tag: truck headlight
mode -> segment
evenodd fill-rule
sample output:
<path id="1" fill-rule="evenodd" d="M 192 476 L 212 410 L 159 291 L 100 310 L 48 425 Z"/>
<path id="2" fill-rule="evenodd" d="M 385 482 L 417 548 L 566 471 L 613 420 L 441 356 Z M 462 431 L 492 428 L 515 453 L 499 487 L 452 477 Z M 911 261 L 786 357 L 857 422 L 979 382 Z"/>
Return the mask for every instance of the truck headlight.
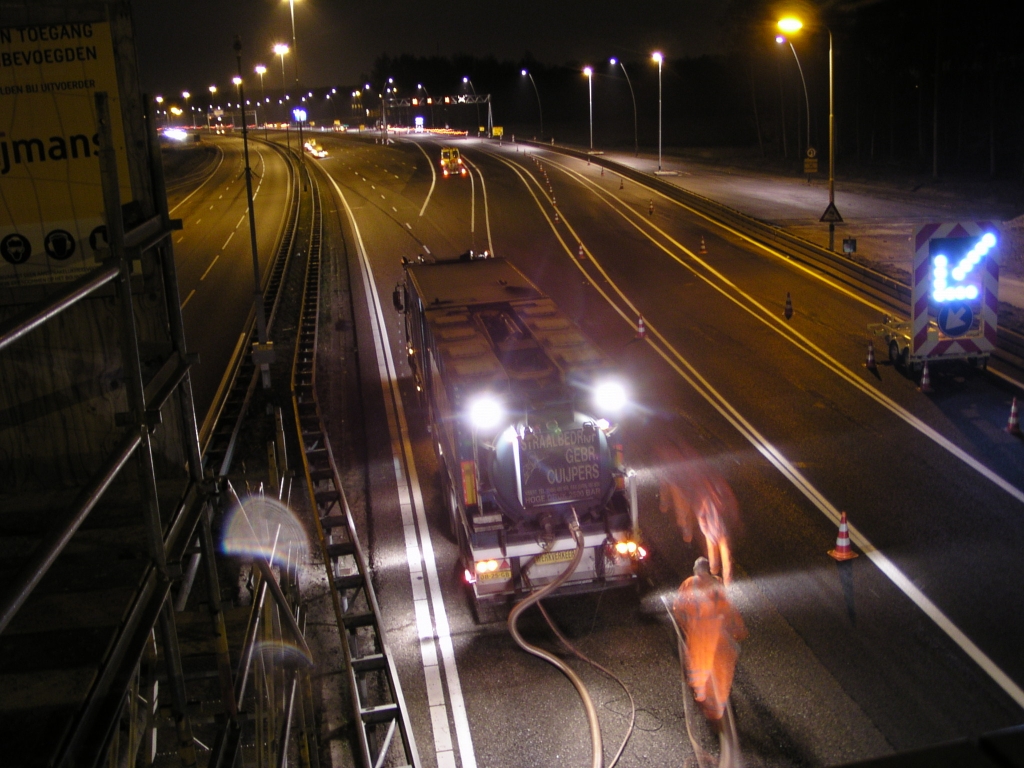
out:
<path id="1" fill-rule="evenodd" d="M 498 426 L 504 414 L 504 409 L 498 399 L 490 395 L 481 395 L 469 403 L 468 414 L 471 425 L 480 430 L 490 430 Z"/>
<path id="2" fill-rule="evenodd" d="M 623 385 L 616 381 L 606 381 L 598 384 L 594 390 L 594 405 L 600 414 L 615 413 L 620 412 L 627 402 L 626 390 Z"/>

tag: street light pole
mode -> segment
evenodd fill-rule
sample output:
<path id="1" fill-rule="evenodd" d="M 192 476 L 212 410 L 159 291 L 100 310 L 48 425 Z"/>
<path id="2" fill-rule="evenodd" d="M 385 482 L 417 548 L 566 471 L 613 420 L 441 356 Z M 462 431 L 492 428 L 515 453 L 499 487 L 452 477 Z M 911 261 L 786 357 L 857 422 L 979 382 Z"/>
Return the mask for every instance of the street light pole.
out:
<path id="1" fill-rule="evenodd" d="M 544 134 L 543 127 L 543 118 L 542 107 L 538 89 L 531 73 L 527 69 L 522 69 L 521 74 L 529 78 L 533 87 L 537 99 L 540 124 L 540 135 L 542 139 Z"/>
<path id="2" fill-rule="evenodd" d="M 806 129 L 806 145 L 805 149 L 811 148 L 810 135 L 810 117 L 808 92 L 802 67 L 793 43 L 785 37 L 780 35 L 776 37 L 776 41 L 780 43 L 788 43 L 793 53 L 797 65 L 801 80 L 805 97 L 805 108 L 807 128 Z"/>
<path id="3" fill-rule="evenodd" d="M 297 85 L 299 81 L 299 76 L 297 50 L 297 45 L 294 10 L 294 0 L 289 0 L 291 18 L 292 34 L 292 50 L 294 58 L 295 80 Z"/>
<path id="4" fill-rule="evenodd" d="M 634 118 L 634 134 L 635 154 L 638 158 L 638 133 L 637 110 L 635 95 L 631 82 L 623 62 L 619 61 L 613 57 L 610 62 L 613 66 L 617 63 L 619 64 L 623 71 L 630 89 L 633 104 Z"/>
<path id="5" fill-rule="evenodd" d="M 185 101 L 186 105 L 186 109 L 190 109 L 192 116 L 193 128 L 195 129 L 196 127 L 194 111 L 189 106 L 189 100 L 191 96 L 190 91 L 183 91 L 182 96 Z"/>
<path id="6" fill-rule="evenodd" d="M 207 111 L 207 122 L 208 134 L 212 129 L 210 119 L 210 112 L 213 108 L 213 104 L 212 100 L 217 91 L 216 85 L 209 86 L 209 91 L 211 95 L 211 102 L 210 107 Z"/>
<path id="7" fill-rule="evenodd" d="M 657 62 L 658 66 L 658 160 L 658 171 L 662 171 L 662 71 L 663 55 L 659 52 L 655 52 L 652 56 L 653 60 Z"/>
<path id="8" fill-rule="evenodd" d="M 593 113 L 592 88 L 593 70 L 588 66 L 583 69 L 583 74 L 587 77 L 588 83 L 589 111 L 589 141 L 590 151 L 593 152 Z"/>
<path id="9" fill-rule="evenodd" d="M 268 344 L 265 306 L 261 288 L 260 269 L 258 255 L 252 185 L 252 176 L 249 158 L 247 135 L 247 122 L 245 118 L 245 101 L 242 77 L 241 46 L 240 38 L 236 36 L 234 45 L 237 61 L 238 74 L 236 81 L 242 113 L 242 134 L 251 250 L 253 262 L 254 290 L 253 296 L 256 319 L 258 344 L 254 345 L 253 353 L 254 363 L 261 368 L 263 389 L 270 389 L 271 383 L 269 363 L 273 360 L 272 344 Z"/>

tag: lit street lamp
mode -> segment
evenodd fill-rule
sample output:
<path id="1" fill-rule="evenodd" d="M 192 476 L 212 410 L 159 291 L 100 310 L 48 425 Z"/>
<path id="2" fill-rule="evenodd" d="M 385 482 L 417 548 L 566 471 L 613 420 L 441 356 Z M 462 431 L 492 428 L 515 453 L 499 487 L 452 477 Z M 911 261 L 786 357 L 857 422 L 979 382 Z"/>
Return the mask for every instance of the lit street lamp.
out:
<path id="1" fill-rule="evenodd" d="M 189 108 L 189 100 L 191 96 L 190 91 L 183 91 L 182 96 L 185 101 L 187 109 L 190 109 L 192 116 L 193 128 L 196 129 L 196 123 L 195 119 L 194 108 Z"/>
<path id="2" fill-rule="evenodd" d="M 833 40 L 831 30 L 826 26 L 829 38 L 829 181 L 829 203 L 820 221 L 829 223 L 829 251 L 834 250 L 834 236 L 835 224 L 843 221 L 834 203 L 834 151 L 835 147 L 834 134 L 834 86 L 833 63 Z M 781 31 L 792 34 L 801 30 L 803 26 L 802 22 L 794 17 L 784 17 L 778 21 L 778 26 Z"/>
<path id="3" fill-rule="evenodd" d="M 776 42 L 780 44 L 789 44 L 795 58 L 803 87 L 805 98 L 805 109 L 807 121 L 806 136 L 807 141 L 806 146 L 807 150 L 811 148 L 810 129 L 810 124 L 809 101 L 807 88 L 801 64 L 794 46 L 785 36 L 780 35 L 776 37 Z"/>
<path id="4" fill-rule="evenodd" d="M 469 88 L 473 91 L 474 96 L 478 95 L 476 91 L 472 81 L 470 77 L 464 76 L 462 80 L 464 84 L 468 84 Z M 476 104 L 477 122 L 477 132 L 479 136 L 480 120 L 480 114 L 479 103 Z"/>
<path id="5" fill-rule="evenodd" d="M 658 100 L 658 170 L 662 171 L 662 73 L 663 55 L 659 52 L 652 53 L 652 58 L 658 65 L 658 91 L 659 95 Z"/>
<path id="6" fill-rule="evenodd" d="M 583 68 L 583 74 L 587 77 L 588 85 L 589 109 L 589 146 L 592 153 L 593 150 L 593 113 L 592 90 L 593 71 L 591 67 L 587 66 Z"/>
<path id="7" fill-rule="evenodd" d="M 162 96 L 157 95 L 154 100 L 157 106 L 156 115 L 159 116 L 160 112 L 160 105 L 162 105 L 164 100 Z M 165 110 L 165 126 L 167 125 L 166 112 Z"/>
<path id="8" fill-rule="evenodd" d="M 294 0 L 289 0 L 292 31 L 292 50 L 294 57 L 295 80 L 296 84 L 299 82 L 298 59 L 297 54 L 297 45 L 294 10 Z"/>
<path id="9" fill-rule="evenodd" d="M 210 109 L 207 110 L 207 123 L 208 133 L 211 129 L 210 118 L 210 113 L 213 107 L 213 96 L 217 93 L 217 89 L 216 85 L 209 86 L 209 90 L 211 97 Z"/>
<path id="10" fill-rule="evenodd" d="M 287 90 L 287 83 L 284 59 L 285 55 L 289 53 L 289 47 L 287 44 L 277 43 L 272 48 L 274 54 L 280 56 L 281 60 L 283 90 Z"/>
<path id="11" fill-rule="evenodd" d="M 521 69 L 521 75 L 529 77 L 534 89 L 537 100 L 540 122 L 540 135 L 542 139 L 544 134 L 543 127 L 543 118 L 541 102 L 536 84 L 532 75 L 527 69 Z"/>
<path id="12" fill-rule="evenodd" d="M 609 63 L 613 66 L 617 63 L 619 64 L 623 71 L 630 89 L 633 104 L 634 118 L 634 132 L 635 156 L 638 156 L 638 136 L 637 109 L 634 91 L 629 77 L 623 62 L 619 61 L 615 58 L 611 58 Z"/>

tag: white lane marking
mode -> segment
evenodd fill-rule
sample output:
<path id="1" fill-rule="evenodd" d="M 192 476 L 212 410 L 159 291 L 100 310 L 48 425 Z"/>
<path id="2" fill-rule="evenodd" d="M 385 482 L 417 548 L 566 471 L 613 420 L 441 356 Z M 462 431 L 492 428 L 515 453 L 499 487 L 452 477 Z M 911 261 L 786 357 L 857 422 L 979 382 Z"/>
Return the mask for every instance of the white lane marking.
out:
<path id="1" fill-rule="evenodd" d="M 224 159 L 224 154 L 222 149 L 218 146 L 215 147 L 219 155 L 219 158 L 216 166 L 202 183 L 191 193 L 182 200 L 167 213 L 172 214 L 186 202 L 211 180 L 219 169 Z"/>
<path id="2" fill-rule="evenodd" d="M 396 214 L 398 211 L 397 207 L 393 206 L 392 205 L 392 209 Z"/>
<path id="3" fill-rule="evenodd" d="M 237 229 L 246 219 L 248 214 L 247 212 L 242 215 L 237 223 L 236 222 L 235 229 Z"/>
<path id="4" fill-rule="evenodd" d="M 209 207 L 209 210 L 211 210 L 215 207 L 211 204 Z"/>
<path id="5" fill-rule="evenodd" d="M 410 226 L 412 225 L 407 222 L 406 221 L 405 225 L 411 232 L 412 227 Z"/>
<path id="6" fill-rule="evenodd" d="M 227 239 L 223 245 L 221 250 L 224 250 L 227 246 L 230 241 L 233 238 L 234 232 L 230 233 Z"/>
<path id="7" fill-rule="evenodd" d="M 423 148 L 421 144 L 417 142 L 412 142 L 423 154 L 425 156 L 432 175 L 431 185 L 418 215 L 422 217 L 424 214 L 433 192 L 435 188 L 437 175 L 433 162 L 430 157 Z"/>
<path id="8" fill-rule="evenodd" d="M 436 639 L 440 647 L 462 768 L 476 768 L 476 760 L 447 617 L 414 459 L 404 409 L 397 386 L 397 375 L 380 301 L 372 271 L 354 214 L 340 187 L 332 176 L 331 181 L 351 223 L 363 272 L 365 291 L 371 306 L 371 323 L 375 326 L 374 338 L 381 381 L 387 385 L 385 406 L 392 437 L 392 447 L 398 484 L 400 503 L 412 486 L 415 503 L 415 526 L 404 525 L 411 578 L 416 595 L 416 582 L 413 569 L 421 562 L 426 568 Z M 439 765 L 453 765 L 454 757 L 450 762 L 434 741 Z M 408 468 L 408 483 L 403 472 L 403 466 Z M 403 503 L 403 523 L 406 519 L 406 509 Z"/>
<path id="9" fill-rule="evenodd" d="M 218 196 L 218 199 L 222 199 L 224 195 L 222 194 Z M 230 185 L 227 187 L 230 188 Z"/>
<path id="10" fill-rule="evenodd" d="M 470 229 L 471 233 L 475 233 L 475 182 L 473 174 L 471 172 L 469 175 L 471 183 L 471 225 Z"/>
<path id="11" fill-rule="evenodd" d="M 180 309 L 184 309 L 184 308 L 193 296 L 195 295 L 196 291 L 195 289 L 192 289 L 184 301 L 180 304 Z"/>
<path id="12" fill-rule="evenodd" d="M 1019 501 L 1024 504 L 1024 491 L 1002 477 L 926 423 L 868 384 L 836 359 L 798 331 L 776 319 L 774 313 L 736 285 L 706 261 L 688 249 L 663 230 L 639 216 L 628 216 L 613 204 L 619 201 L 597 185 L 576 172 L 566 168 L 566 172 L 573 175 L 597 191 L 610 208 L 674 260 L 738 307 L 855 387 L 916 430 Z M 745 300 L 745 304 L 689 265 L 648 234 L 634 219 L 641 221 L 695 261 Z M 566 221 L 565 226 L 575 235 L 573 228 Z M 756 307 L 763 315 L 756 312 L 750 307 Z"/>
<path id="13" fill-rule="evenodd" d="M 484 210 L 485 224 L 487 233 L 488 245 L 488 250 L 492 257 L 495 256 L 491 233 L 489 218 L 489 206 L 485 180 L 482 171 L 478 165 L 468 160 L 465 161 L 470 165 L 471 169 L 476 171 L 480 178 L 481 182 L 483 203 L 484 203 Z"/>
<path id="14" fill-rule="evenodd" d="M 381 200 L 386 199 L 386 198 L 384 194 L 380 194 Z"/>
<path id="15" fill-rule="evenodd" d="M 213 267 L 221 255 L 218 253 L 211 262 L 210 264 L 204 272 L 200 279 L 202 282 L 205 278 Z"/>
<path id="16" fill-rule="evenodd" d="M 175 242 L 178 243 L 182 242 L 184 235 L 182 235 L 178 237 Z"/>
<path id="17" fill-rule="evenodd" d="M 371 184 L 371 189 L 376 190 L 376 186 L 373 184 Z"/>
<path id="18" fill-rule="evenodd" d="M 706 401 L 771 463 L 813 504 L 830 520 L 838 526 L 840 512 L 766 439 L 678 352 L 650 322 L 645 322 L 649 336 L 646 343 Z M 853 526 L 849 526 L 850 538 L 894 584 L 930 618 L 1019 705 L 1024 707 L 1024 691 L 969 638 L 893 563 Z M 500 157 L 520 177 L 569 258 L 604 299 L 633 328 L 633 322 L 602 288 L 599 284 L 591 280 L 548 216 L 546 209 L 517 168 Z M 629 307 L 635 311 L 635 307 L 613 281 L 601 270 L 607 282 Z M 657 338 L 665 348 L 655 344 L 652 338 Z"/>

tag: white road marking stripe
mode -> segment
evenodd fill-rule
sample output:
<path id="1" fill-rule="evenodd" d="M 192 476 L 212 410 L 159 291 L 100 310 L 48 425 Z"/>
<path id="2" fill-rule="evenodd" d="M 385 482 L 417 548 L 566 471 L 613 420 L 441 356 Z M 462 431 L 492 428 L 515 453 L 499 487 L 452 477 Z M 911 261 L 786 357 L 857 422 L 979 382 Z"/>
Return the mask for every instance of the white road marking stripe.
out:
<path id="1" fill-rule="evenodd" d="M 221 254 L 217 253 L 199 280 L 203 281 L 219 258 Z"/>
<path id="2" fill-rule="evenodd" d="M 180 308 L 183 309 L 190 300 L 196 293 L 195 289 L 192 289 L 184 301 L 181 303 Z"/>
<path id="3" fill-rule="evenodd" d="M 234 230 L 233 232 L 229 234 L 228 238 L 222 246 L 222 250 L 226 248 L 228 244 L 233 237 L 234 233 Z"/>
<path id="4" fill-rule="evenodd" d="M 771 463 L 814 505 L 835 524 L 839 523 L 840 513 L 799 471 L 783 454 L 768 441 L 678 352 L 650 322 L 646 321 L 648 336 L 646 343 L 674 369 L 682 378 Z M 863 535 L 851 524 L 849 530 L 851 541 L 863 551 L 881 571 L 976 663 L 1019 705 L 1024 707 L 1024 690 L 1004 672 L 933 603 L 924 593 Z M 573 250 L 562 238 L 543 205 L 517 168 L 502 158 L 522 180 L 570 259 L 612 308 L 633 328 L 633 321 L 596 282 L 592 281 L 574 256 Z M 611 287 L 634 312 L 636 308 L 600 267 L 595 264 Z M 655 344 L 658 340 L 665 348 Z"/>
<path id="5" fill-rule="evenodd" d="M 381 381 L 386 384 L 385 406 L 392 442 L 399 496 L 409 556 L 410 578 L 415 588 L 415 574 L 421 563 L 425 566 L 437 641 L 440 647 L 462 768 L 476 768 L 476 760 L 446 613 L 416 469 L 408 434 L 408 428 L 397 382 L 397 376 L 380 300 L 373 274 L 353 211 L 337 182 L 330 179 L 351 223 L 363 272 L 364 287 L 371 307 L 371 323 L 374 327 L 374 338 Z M 454 755 L 441 749 L 435 740 L 435 749 L 438 765 L 455 766 Z M 415 528 L 408 524 L 414 513 L 407 501 L 410 485 L 415 496 Z M 409 535 L 415 540 L 417 528 L 419 533 L 419 547 L 410 546 Z M 408 467 L 408 483 L 403 468 Z"/>
<path id="6" fill-rule="evenodd" d="M 481 180 L 482 194 L 484 205 L 485 223 L 487 234 L 489 252 L 492 257 L 496 255 L 494 249 L 491 235 L 491 231 L 489 219 L 489 211 L 488 198 L 485 180 L 482 171 L 476 164 L 471 162 L 467 158 L 466 162 L 470 165 L 472 169 L 475 169 Z"/>
<path id="7" fill-rule="evenodd" d="M 426 209 L 436 185 L 436 171 L 433 162 L 422 146 L 422 145 L 417 142 L 412 143 L 423 153 L 426 158 L 431 171 L 432 177 L 430 188 L 418 215 L 421 217 L 425 214 Z"/>

